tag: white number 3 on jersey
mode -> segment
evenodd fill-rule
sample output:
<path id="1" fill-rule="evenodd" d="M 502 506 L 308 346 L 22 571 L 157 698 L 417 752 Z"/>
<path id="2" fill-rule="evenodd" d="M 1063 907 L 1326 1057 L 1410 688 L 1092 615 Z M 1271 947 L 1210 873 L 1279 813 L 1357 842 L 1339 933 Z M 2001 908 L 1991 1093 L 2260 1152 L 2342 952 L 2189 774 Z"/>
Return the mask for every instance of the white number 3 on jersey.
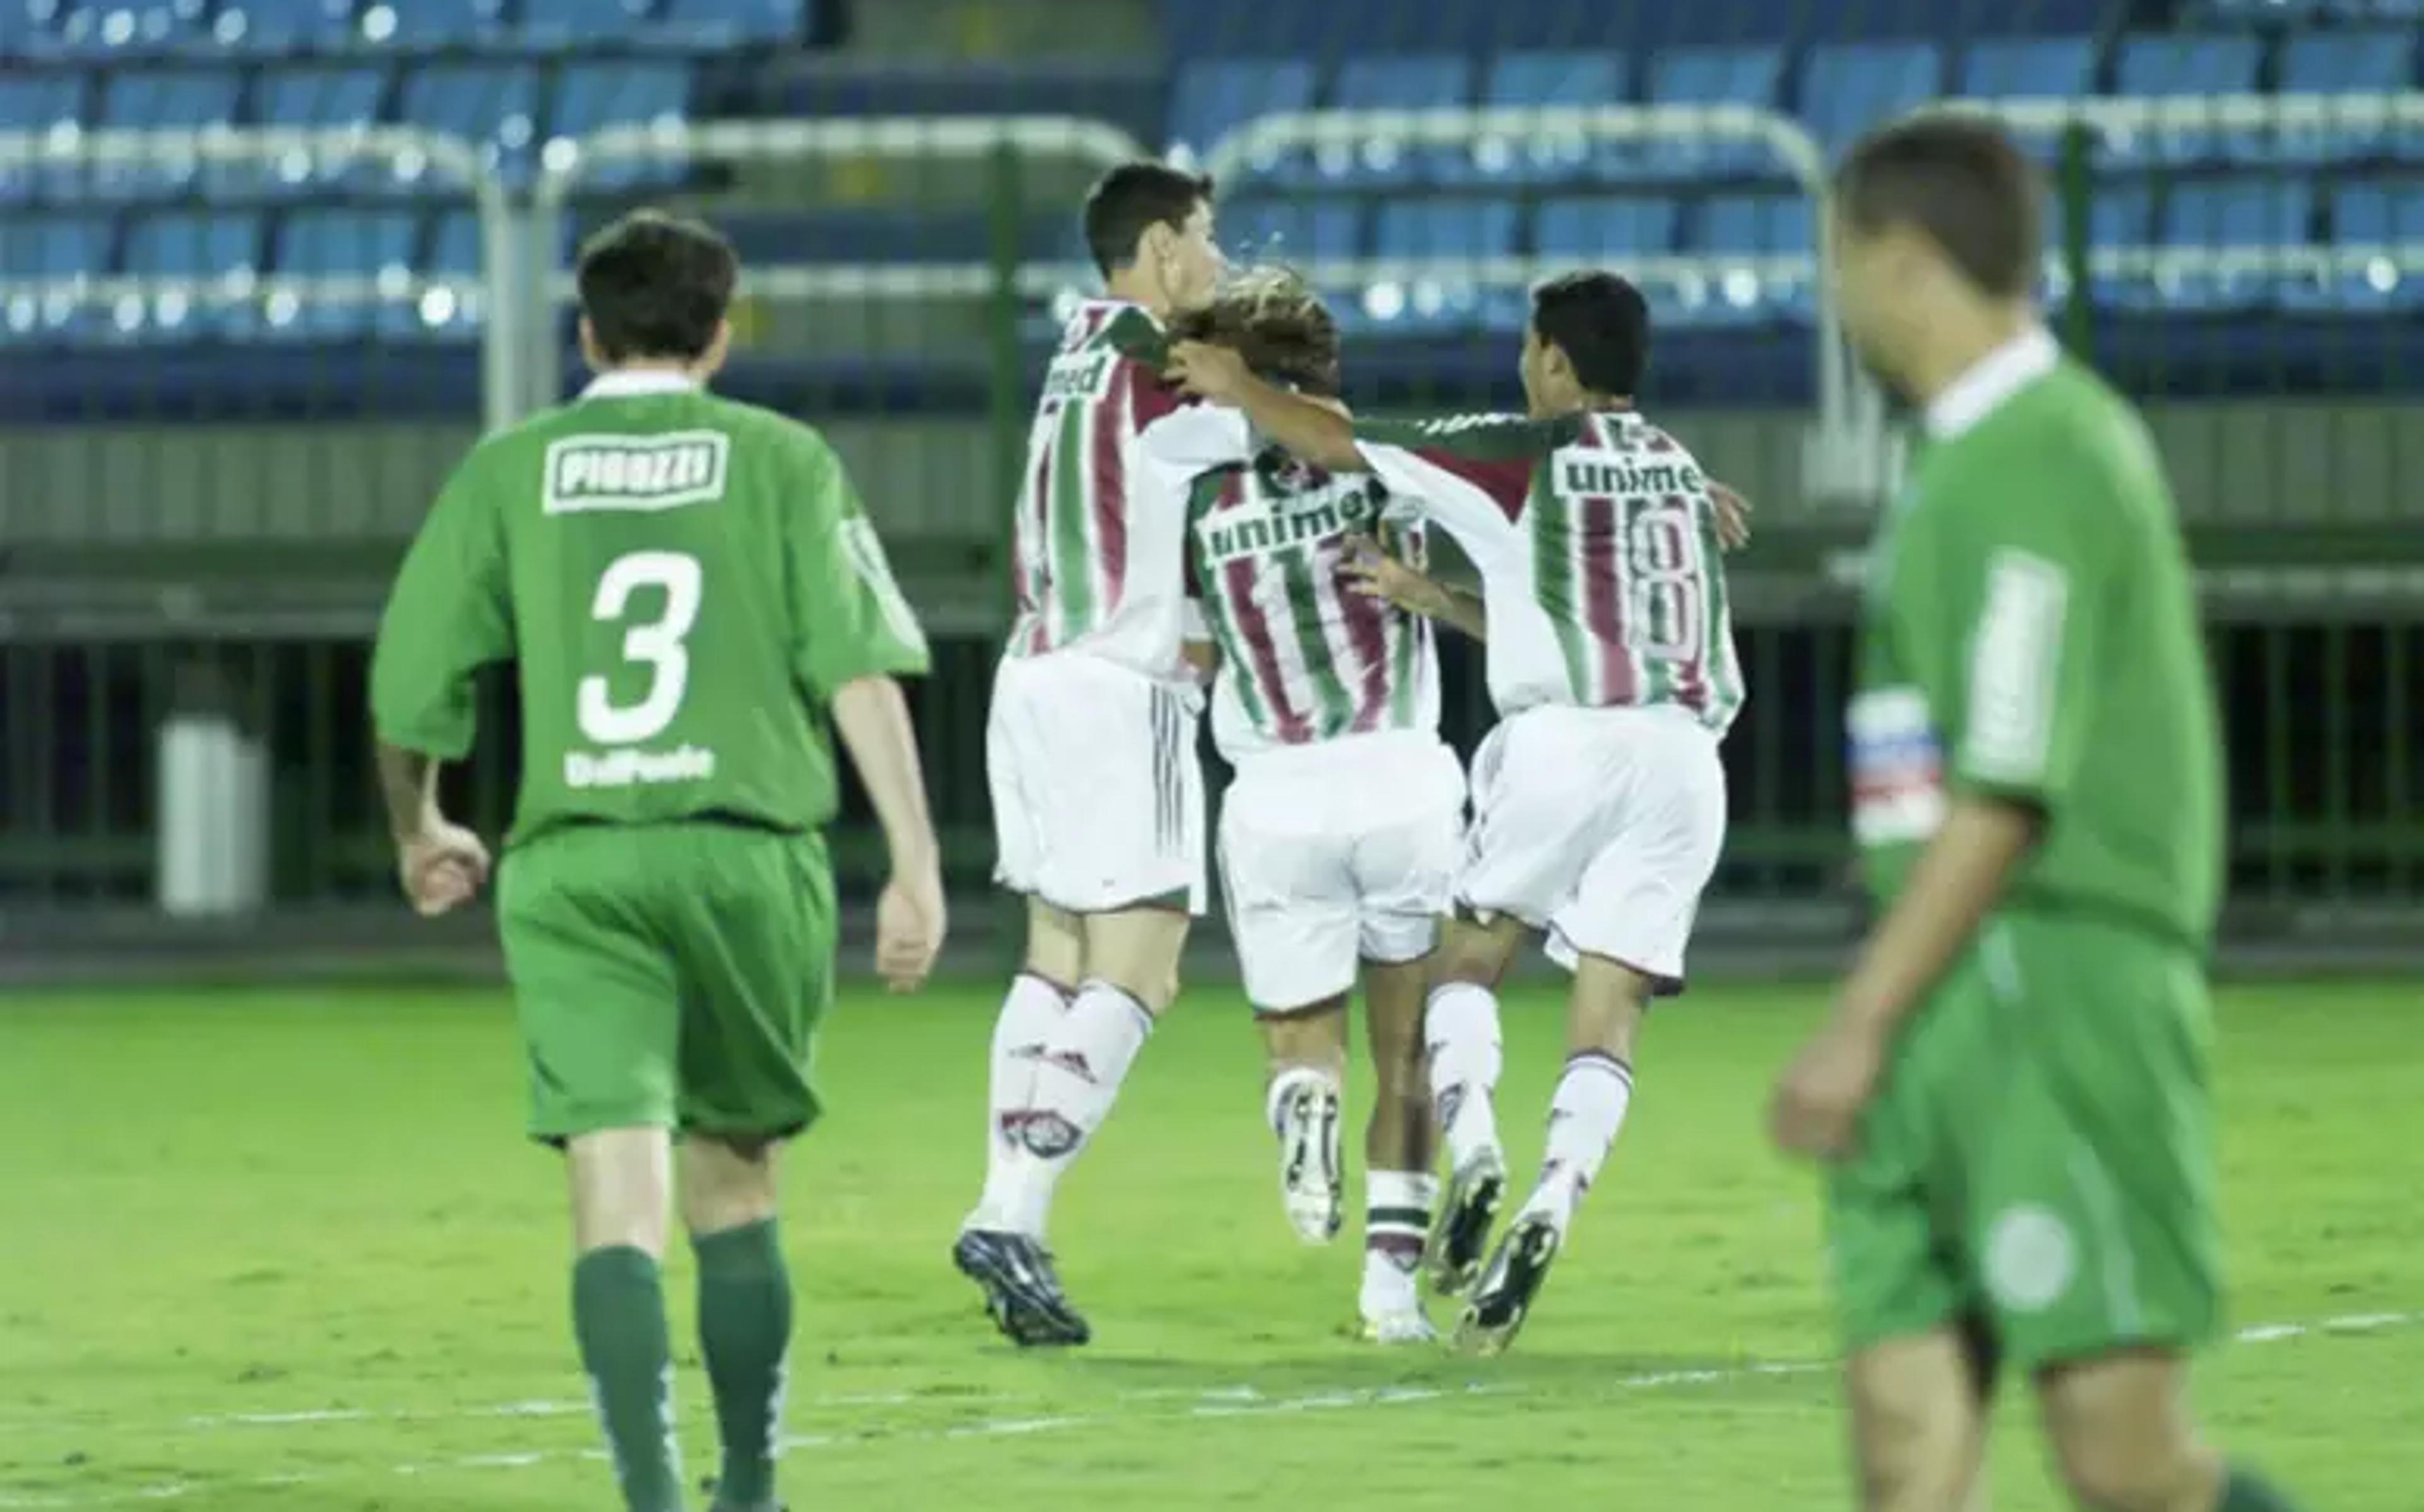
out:
<path id="1" fill-rule="evenodd" d="M 644 695 L 634 704 L 615 705 L 608 678 L 600 674 L 583 677 L 578 687 L 578 721 L 584 737 L 601 745 L 623 745 L 646 740 L 661 733 L 676 717 L 685 693 L 690 666 L 685 642 L 701 607 L 702 573 L 697 558 L 674 551 L 637 551 L 614 560 L 600 577 L 592 607 L 593 618 L 606 622 L 623 621 L 634 593 L 648 587 L 663 592 L 663 607 L 656 618 L 627 627 L 621 649 L 626 662 L 646 665 L 651 674 Z"/>

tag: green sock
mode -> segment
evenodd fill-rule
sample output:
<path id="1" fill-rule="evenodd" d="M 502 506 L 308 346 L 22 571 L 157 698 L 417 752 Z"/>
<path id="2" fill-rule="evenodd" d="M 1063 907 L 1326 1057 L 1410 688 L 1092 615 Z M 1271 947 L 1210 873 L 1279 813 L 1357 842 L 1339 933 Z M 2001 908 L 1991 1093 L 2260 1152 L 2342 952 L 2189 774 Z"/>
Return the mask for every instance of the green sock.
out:
<path id="1" fill-rule="evenodd" d="M 2297 1512 L 2297 1506 L 2288 1497 L 2248 1471 L 2234 1467 L 2230 1472 L 2216 1512 Z"/>
<path id="2" fill-rule="evenodd" d="M 577 1261 L 572 1277 L 575 1332 L 630 1512 L 682 1512 L 678 1453 L 674 1440 L 670 1346 L 660 1267 L 657 1261 L 637 1248 L 614 1247 L 589 1251 Z"/>
<path id="3" fill-rule="evenodd" d="M 723 1450 L 717 1506 L 746 1512 L 773 1505 L 774 1456 L 779 1437 L 788 1346 L 792 1326 L 792 1295 L 773 1219 L 695 1237 L 698 1270 L 698 1311 L 701 1345 L 714 1397 Z"/>

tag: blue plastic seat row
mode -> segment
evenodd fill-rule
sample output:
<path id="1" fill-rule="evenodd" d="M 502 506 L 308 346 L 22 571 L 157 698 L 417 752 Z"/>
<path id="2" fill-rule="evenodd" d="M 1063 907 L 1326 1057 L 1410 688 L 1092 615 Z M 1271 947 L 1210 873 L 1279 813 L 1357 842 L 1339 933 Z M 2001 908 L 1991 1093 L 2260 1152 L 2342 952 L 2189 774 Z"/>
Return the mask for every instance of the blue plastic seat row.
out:
<path id="1" fill-rule="evenodd" d="M 481 313 L 481 229 L 473 213 L 306 209 L 278 216 L 229 212 L 167 212 L 135 218 L 121 228 L 108 217 L 89 215 L 14 219 L 0 229 L 0 335 L 17 342 L 150 342 L 209 339 L 263 341 L 382 338 L 454 339 L 473 333 Z M 92 284 L 116 275 L 145 281 L 140 290 L 108 292 Z"/>
<path id="2" fill-rule="evenodd" d="M 1464 106 L 1525 110 L 1629 103 L 1778 106 L 1793 99 L 1821 146 L 1837 151 L 1874 123 L 1936 98 L 2066 100 L 2097 92 L 2170 100 L 2264 92 L 2268 42 L 2253 34 L 2126 37 L 2106 64 L 2100 42 L 2088 37 L 1981 39 L 1951 55 L 1933 42 L 1821 43 L 1807 50 L 1796 72 L 1786 50 L 1774 45 L 1666 49 L 1639 61 L 1613 53 L 1508 53 L 1484 62 L 1462 55 L 1352 57 L 1327 79 L 1304 58 L 1222 59 L 1181 63 L 1168 126 L 1172 142 L 1197 153 L 1253 119 L 1316 108 L 1383 111 Z M 1758 143 L 1597 143 L 1531 124 L 1469 149 L 1413 144 L 1379 131 L 1351 134 L 1305 151 L 1266 151 L 1249 161 L 1255 177 L 1286 183 L 1551 182 L 1574 177 L 1615 179 L 1774 171 L 1772 151 Z M 2098 156 L 2109 164 L 2240 162 L 2318 164 L 2389 155 L 2424 160 L 2424 133 L 2397 134 L 2355 119 L 2272 131 L 2226 130 L 2197 121 L 2103 136 Z M 2282 92 L 2373 96 L 2416 88 L 2419 39 L 2414 30 L 2310 32 L 2284 40 L 2270 75 Z M 2056 132 L 2020 134 L 2041 154 L 2055 150 Z"/>
<path id="3" fill-rule="evenodd" d="M 1697 0 L 1690 4 L 1610 4 L 1605 0 L 1342 0 L 1314 7 L 1290 0 L 1158 0 L 1163 38 L 1172 56 L 1338 56 L 1375 53 L 1504 51 L 1603 46 L 1642 50 L 1718 43 L 1776 43 L 1813 37 L 1827 40 L 1857 36 L 1946 40 L 1974 34 L 2093 34 L 2114 26 L 2129 8 L 2125 0 Z"/>
<path id="4" fill-rule="evenodd" d="M 805 39 L 813 15 L 809 0 L 0 0 L 0 55 L 38 57 L 228 53 L 260 55 L 355 50 L 551 49 L 582 44 L 608 46 L 665 45 L 713 51 Z"/>
<path id="5" fill-rule="evenodd" d="M 550 138 L 579 138 L 609 125 L 688 118 L 693 91 L 692 68 L 681 61 L 614 61 L 567 64 L 551 73 L 528 63 L 425 65 L 407 71 L 398 88 L 390 70 L 378 64 L 314 64 L 248 72 L 225 68 L 101 72 L 61 70 L 0 81 L 0 131 L 58 132 L 63 126 L 174 132 L 219 122 L 299 129 L 340 128 L 374 122 L 404 122 L 453 134 L 485 146 L 502 167 L 525 175 Z M 189 157 L 151 163 L 46 164 L 35 169 L 0 164 L 0 205 L 41 199 L 135 199 L 192 192 L 279 197 L 342 189 L 409 191 L 429 184 L 427 167 L 329 159 L 203 163 Z M 676 165 L 635 162 L 595 169 L 587 182 L 599 188 L 621 189 L 663 183 L 678 176 Z"/>

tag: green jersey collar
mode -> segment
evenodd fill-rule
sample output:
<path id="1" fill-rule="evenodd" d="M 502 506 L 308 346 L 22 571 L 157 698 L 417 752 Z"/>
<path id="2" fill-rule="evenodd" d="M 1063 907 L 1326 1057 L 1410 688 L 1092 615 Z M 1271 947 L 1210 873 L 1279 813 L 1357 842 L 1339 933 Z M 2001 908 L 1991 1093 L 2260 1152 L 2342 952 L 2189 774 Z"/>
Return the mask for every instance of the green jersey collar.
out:
<path id="1" fill-rule="evenodd" d="M 596 376 L 582 392 L 581 399 L 632 397 L 694 392 L 699 390 L 698 382 L 687 374 L 665 370 L 638 369 L 609 372 Z"/>
<path id="2" fill-rule="evenodd" d="M 1932 441 L 1950 440 L 1973 427 L 2016 394 L 2054 369 L 2059 359 L 2059 347 L 2045 328 L 2033 325 L 2021 334 L 1987 355 L 1939 393 L 1925 408 L 1925 428 Z"/>

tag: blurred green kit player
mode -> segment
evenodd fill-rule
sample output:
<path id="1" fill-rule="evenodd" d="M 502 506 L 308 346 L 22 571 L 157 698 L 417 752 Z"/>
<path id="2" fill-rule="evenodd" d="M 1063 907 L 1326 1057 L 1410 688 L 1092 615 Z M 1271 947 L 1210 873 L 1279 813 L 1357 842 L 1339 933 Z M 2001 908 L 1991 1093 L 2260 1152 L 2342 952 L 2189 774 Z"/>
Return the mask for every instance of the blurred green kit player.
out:
<path id="1" fill-rule="evenodd" d="M 1856 148 L 1835 185 L 1835 290 L 1848 332 L 1879 376 L 1923 409 L 1928 442 L 1907 492 L 1890 508 L 1873 556 L 1860 689 L 1849 710 L 1856 832 L 1884 915 L 1825 1027 L 1780 1079 L 1772 1122 L 1782 1146 L 1827 1159 L 1831 1250 L 1864 1504 L 1874 1512 L 1952 1512 L 1979 1505 L 1987 1402 L 2001 1363 L 2031 1378 L 2060 1471 L 2078 1502 L 2101 1512 L 2276 1512 L 2291 1504 L 2205 1446 L 2186 1408 L 2186 1353 L 2216 1330 L 2219 1310 L 2205 963 L 2220 886 L 2220 749 L 2189 567 L 2156 450 L 2129 406 L 2055 347 L 2029 297 L 2041 244 L 2032 171 L 1990 125 L 1937 115 L 1882 131 Z"/>
<path id="2" fill-rule="evenodd" d="M 699 224 L 640 214 L 604 231 L 581 257 L 582 345 L 598 376 L 579 401 L 485 439 L 454 473 L 405 563 L 380 629 L 372 679 L 383 784 L 410 900 L 430 915 L 470 898 L 488 869 L 481 841 L 439 814 L 435 776 L 473 740 L 473 673 L 486 663 L 516 662 L 522 694 L 524 775 L 498 895 L 502 934 L 530 1070 L 533 1134 L 566 1151 L 579 1258 L 572 1276 L 575 1329 L 631 1512 L 681 1508 L 662 1281 L 678 1131 L 682 1214 L 698 1253 L 700 1339 L 725 1444 L 717 1512 L 769 1509 L 792 1304 L 775 1229 L 774 1149 L 818 1116 L 810 1073 L 816 1028 L 832 995 L 836 900 L 821 831 L 837 805 L 827 720 L 839 728 L 891 844 L 892 879 L 879 904 L 878 969 L 899 990 L 923 981 L 944 929 L 936 852 L 900 676 L 924 672 L 927 649 L 840 463 L 813 429 L 703 390 L 726 354 L 736 259 L 718 234 Z"/>

